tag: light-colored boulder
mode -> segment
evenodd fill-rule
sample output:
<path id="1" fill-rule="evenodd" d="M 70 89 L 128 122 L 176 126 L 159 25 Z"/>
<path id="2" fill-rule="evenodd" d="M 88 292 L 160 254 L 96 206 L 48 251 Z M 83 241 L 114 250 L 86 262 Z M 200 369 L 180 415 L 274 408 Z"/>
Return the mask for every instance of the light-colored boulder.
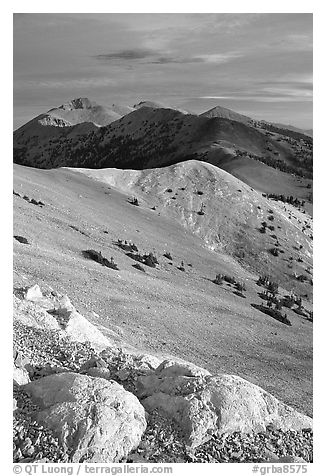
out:
<path id="1" fill-rule="evenodd" d="M 36 301 L 43 298 L 43 295 L 39 286 L 40 285 L 35 284 L 35 285 L 27 289 L 27 290 L 25 294 L 25 299 L 31 301 Z"/>
<path id="2" fill-rule="evenodd" d="M 43 306 L 43 301 L 35 302 L 30 301 L 26 300 L 21 300 L 16 296 L 14 294 L 13 301 L 13 315 L 14 321 L 18 321 L 25 325 L 36 328 L 46 329 L 60 331 L 60 326 L 57 321 L 55 317 L 49 313 L 47 311 Z M 47 309 L 51 309 L 53 307 L 53 303 L 49 302 L 47 308 Z"/>
<path id="3" fill-rule="evenodd" d="M 29 363 L 29 359 L 20 351 L 14 348 L 13 351 L 13 357 L 14 363 L 16 367 L 25 368 L 25 366 Z"/>
<path id="4" fill-rule="evenodd" d="M 30 382 L 30 380 L 28 372 L 24 368 L 18 367 L 13 364 L 13 380 L 14 384 L 19 385 L 24 385 Z"/>
<path id="5" fill-rule="evenodd" d="M 134 395 L 126 391 L 116 382 L 70 372 L 50 376 L 32 382 L 24 387 L 41 409 L 35 416 L 38 422 L 54 431 L 65 449 L 72 451 L 72 462 L 80 462 L 86 460 L 90 462 L 117 462 L 131 451 L 137 447 L 146 428 L 145 410 Z"/>
<path id="6" fill-rule="evenodd" d="M 139 376 L 137 386 L 137 394 L 148 411 L 156 409 L 165 413 L 178 422 L 188 440 L 189 445 L 197 446 L 208 440 L 213 432 L 221 433 L 231 433 L 238 431 L 247 433 L 265 430 L 267 425 L 272 424 L 276 427 L 285 430 L 291 429 L 296 430 L 313 427 L 311 419 L 279 401 L 270 394 L 259 387 L 237 376 L 220 374 L 216 376 L 205 375 L 199 371 L 197 376 L 192 376 L 185 364 L 183 376 L 181 365 L 170 365 L 164 364 L 157 369 L 153 375 Z"/>
<path id="7" fill-rule="evenodd" d="M 184 376 L 189 377 L 202 377 L 211 375 L 210 372 L 189 362 L 176 361 L 170 360 L 165 360 L 157 367 L 155 373 L 161 377 L 159 378 L 170 377 Z"/>
<path id="8" fill-rule="evenodd" d="M 90 342 L 93 347 L 98 351 L 102 350 L 106 347 L 113 345 L 112 341 L 106 337 L 104 335 L 101 331 L 78 312 L 72 304 L 67 296 L 63 296 L 59 301 L 54 314 L 60 324 L 61 328 L 65 331 L 72 340 L 80 342 Z"/>
<path id="9" fill-rule="evenodd" d="M 71 340 L 79 342 L 89 342 L 93 346 L 95 350 L 100 351 L 108 347 L 115 347 L 114 341 L 108 338 L 94 325 L 78 312 L 67 297 L 49 299 L 44 297 L 34 301 L 26 300 L 21 300 L 14 295 L 14 319 L 21 322 L 26 325 L 39 328 L 59 331 L 62 337 L 69 337 Z"/>

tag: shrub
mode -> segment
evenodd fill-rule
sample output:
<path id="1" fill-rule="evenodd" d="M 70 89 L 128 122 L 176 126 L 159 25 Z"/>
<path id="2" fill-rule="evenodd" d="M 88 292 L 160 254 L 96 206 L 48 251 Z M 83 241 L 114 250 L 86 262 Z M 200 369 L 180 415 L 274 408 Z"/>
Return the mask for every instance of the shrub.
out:
<path id="1" fill-rule="evenodd" d="M 236 290 L 242 292 L 242 291 L 246 291 L 246 288 L 244 283 L 237 282 L 235 285 Z"/>
<path id="2" fill-rule="evenodd" d="M 143 255 L 143 263 L 148 266 L 151 267 L 155 268 L 156 264 L 158 264 L 158 261 L 156 257 L 150 252 L 151 253 Z"/>
<path id="3" fill-rule="evenodd" d="M 121 239 L 117 239 L 119 240 L 115 243 L 114 244 L 125 251 L 138 251 L 138 247 L 133 243 L 129 242 L 128 243 L 125 239 L 124 243 Z"/>
<path id="4" fill-rule="evenodd" d="M 278 283 L 271 280 L 270 277 L 269 277 L 265 275 L 259 277 L 256 283 L 256 284 L 260 286 L 264 286 L 267 290 L 273 294 L 277 294 L 278 292 Z"/>
<path id="5" fill-rule="evenodd" d="M 185 271 L 184 264 L 184 263 L 182 260 L 181 263 L 179 267 L 177 268 L 181 271 Z"/>
<path id="6" fill-rule="evenodd" d="M 279 250 L 276 248 L 272 248 L 269 250 L 272 255 L 276 257 L 279 255 Z"/>
<path id="7" fill-rule="evenodd" d="M 236 291 L 238 290 L 235 291 L 232 293 L 240 297 L 245 298 L 247 297 L 240 291 Z"/>
<path id="8" fill-rule="evenodd" d="M 135 197 L 133 197 L 133 198 L 129 200 L 129 203 L 136 206 L 139 206 L 139 203 L 137 198 Z"/>
<path id="9" fill-rule="evenodd" d="M 85 250 L 83 253 L 86 258 L 91 259 L 106 267 L 117 270 L 119 269 L 115 262 L 114 261 L 113 257 L 110 258 L 110 261 L 104 257 L 103 257 L 101 252 L 98 252 L 92 249 L 88 250 Z"/>
<path id="10" fill-rule="evenodd" d="M 223 275 L 221 274 L 216 274 L 216 276 L 214 280 L 212 280 L 213 283 L 219 285 L 223 284 Z"/>
<path id="11" fill-rule="evenodd" d="M 14 238 L 19 242 L 23 244 L 29 244 L 28 240 L 24 237 L 18 235 L 14 235 Z"/>
<path id="12" fill-rule="evenodd" d="M 274 294 L 274 295 L 278 293 L 278 284 L 277 282 L 269 281 L 267 286 L 267 290 L 273 294 Z"/>
<path id="13" fill-rule="evenodd" d="M 143 272 L 145 272 L 145 269 L 138 263 L 132 265 L 134 268 Z"/>
<path id="14" fill-rule="evenodd" d="M 289 326 L 291 326 L 292 325 L 286 314 L 283 315 L 279 310 L 273 309 L 269 306 L 270 307 L 267 307 L 263 305 L 251 304 L 254 308 L 259 310 L 264 313 L 285 324 Z"/>
<path id="15" fill-rule="evenodd" d="M 205 214 L 204 211 L 204 206 L 202 203 L 200 210 L 196 213 L 199 215 L 204 215 Z"/>
<path id="16" fill-rule="evenodd" d="M 224 275 L 223 278 L 226 282 L 232 284 L 236 284 L 237 282 L 235 278 L 227 275 Z"/>
<path id="17" fill-rule="evenodd" d="M 173 259 L 170 252 L 165 252 L 163 256 L 172 261 Z"/>

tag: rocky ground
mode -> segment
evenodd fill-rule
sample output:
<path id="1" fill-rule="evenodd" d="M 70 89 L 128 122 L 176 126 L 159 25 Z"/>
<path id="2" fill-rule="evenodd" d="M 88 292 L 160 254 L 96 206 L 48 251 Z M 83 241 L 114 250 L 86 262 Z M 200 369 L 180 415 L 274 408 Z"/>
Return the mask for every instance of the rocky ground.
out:
<path id="1" fill-rule="evenodd" d="M 266 431 L 253 434 L 242 434 L 237 432 L 231 435 L 212 435 L 210 441 L 193 450 L 187 448 L 184 442 L 183 435 L 172 420 L 161 415 L 156 410 L 149 415 L 147 429 L 137 450 L 129 456 L 128 461 L 135 462 L 145 461 L 149 462 L 202 463 L 242 463 L 263 462 L 269 459 L 276 459 L 288 456 L 299 457 L 308 462 L 313 462 L 313 433 L 310 429 L 299 431 L 283 431 L 270 427 Z"/>
<path id="2" fill-rule="evenodd" d="M 43 297 L 35 286 L 30 294 L 30 300 L 26 300 L 27 293 L 23 290 L 16 292 L 14 328 L 14 436 L 13 456 L 14 462 L 63 462 L 76 461 L 60 432 L 51 419 L 40 420 L 40 416 L 52 408 L 48 396 L 36 389 L 49 377 L 79 375 L 84 379 L 94 382 L 114 381 L 125 395 L 135 394 L 139 396 L 139 381 L 160 374 L 153 370 L 157 365 L 155 357 L 134 355 L 112 347 L 105 347 L 100 351 L 95 340 L 91 342 L 79 342 L 74 340 L 74 330 L 69 328 L 69 321 L 78 319 L 78 314 L 67 298 L 52 297 L 55 311 L 48 312 L 49 297 Z M 266 425 L 265 431 L 247 433 L 236 431 L 231 433 L 209 432 L 201 444 L 194 446 L 190 444 L 181 425 L 160 408 L 146 409 L 147 428 L 137 436 L 137 441 L 115 461 L 135 462 L 186 462 L 190 463 L 251 462 L 275 461 L 282 457 L 302 458 L 308 462 L 312 462 L 313 458 L 312 450 L 313 434 L 311 429 L 289 430 L 281 430 L 272 425 Z M 201 374 L 207 374 L 204 370 L 188 364 L 178 364 L 168 362 L 163 365 L 161 372 L 169 381 L 176 382 L 183 378 L 179 371 L 185 368 L 188 385 Z M 94 454 L 86 452 L 80 461 L 94 461 Z M 56 404 L 62 400 L 61 385 L 58 394 L 54 397 Z M 101 398 L 101 388 L 95 391 L 97 403 Z M 92 416 L 92 424 L 96 426 L 102 423 Z M 60 323 L 59 329 L 55 329 L 56 323 Z M 118 430 L 123 433 L 123 424 Z M 69 412 L 73 412 L 73 408 L 69 406 Z M 83 438 L 86 442 L 87 430 Z M 47 314 L 50 320 L 46 323 Z"/>

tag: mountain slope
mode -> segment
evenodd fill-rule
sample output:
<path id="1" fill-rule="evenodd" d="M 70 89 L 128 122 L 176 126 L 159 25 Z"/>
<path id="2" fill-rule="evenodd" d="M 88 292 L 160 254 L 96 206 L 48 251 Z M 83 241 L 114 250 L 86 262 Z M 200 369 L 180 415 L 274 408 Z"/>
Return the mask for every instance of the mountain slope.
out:
<path id="1" fill-rule="evenodd" d="M 297 291 L 311 296 L 312 289 L 311 282 L 299 283 L 293 274 L 304 274 L 310 279 L 305 269 L 312 269 L 312 221 L 293 206 L 278 203 L 267 199 L 230 174 L 212 165 L 196 161 L 187 161 L 168 167 L 140 171 L 112 169 L 76 169 L 81 173 L 134 195 L 146 198 L 146 202 L 160 208 L 160 212 L 176 220 L 186 228 L 200 237 L 209 249 L 219 252 L 227 253 L 258 274 L 267 274 L 274 277 L 284 288 Z M 267 232 L 263 234 L 259 231 L 265 220 L 268 224 Z M 269 251 L 278 246 L 279 256 L 275 257 Z M 296 257 L 292 246 L 301 250 Z"/>
<path id="2" fill-rule="evenodd" d="M 258 129 L 272 127 L 276 128 L 281 130 L 283 134 L 288 135 L 289 132 L 295 132 L 299 134 L 308 136 L 312 137 L 313 133 L 312 129 L 308 130 L 301 129 L 290 125 L 286 125 L 279 123 L 273 123 L 263 120 L 255 120 L 250 117 L 236 112 L 230 109 L 217 105 L 209 110 L 204 112 L 199 115 L 209 117 L 218 117 L 232 120 L 246 124 Z"/>
<path id="3" fill-rule="evenodd" d="M 222 248 L 214 253 L 207 247 L 197 229 L 202 227 L 218 226 L 218 220 L 224 219 L 224 226 L 240 230 L 245 218 L 237 210 L 240 195 L 244 194 L 242 212 L 250 214 L 250 201 L 256 198 L 264 216 L 270 207 L 274 209 L 275 221 L 282 229 L 275 227 L 277 235 L 286 234 L 286 222 L 290 239 L 286 246 L 291 247 L 298 223 L 281 216 L 276 204 L 243 187 L 239 181 L 211 166 L 191 161 L 182 168 L 182 164 L 156 171 L 115 171 L 116 188 L 94 180 L 80 173 L 66 169 L 46 170 L 14 166 L 14 189 L 20 196 L 14 194 L 14 234 L 26 237 L 30 244 L 26 245 L 14 240 L 14 283 L 16 289 L 38 282 L 42 289 L 68 294 L 78 310 L 118 343 L 122 340 L 142 350 L 152 351 L 163 356 L 174 355 L 206 367 L 209 371 L 237 374 L 261 386 L 282 400 L 311 415 L 312 373 L 312 324 L 291 310 L 285 309 L 293 327 L 287 326 L 261 312 L 251 304 L 261 304 L 259 294 L 263 288 L 256 285 L 257 276 L 241 265 Z M 159 264 L 154 269 L 146 266 L 145 273 L 133 268 L 134 261 L 116 244 L 118 239 L 132 241 L 142 253 L 152 251 L 158 258 Z M 233 287 L 225 283 L 218 285 L 211 282 L 217 273 L 224 273 L 246 283 L 245 299 L 236 295 Z M 119 269 L 114 271 L 84 257 L 83 250 L 94 249 L 102 252 L 109 260 L 112 255 Z M 248 241 L 252 239 L 254 223 L 256 211 L 254 207 L 249 223 Z M 137 191 L 140 207 L 129 204 L 128 198 Z M 205 202 L 205 216 L 195 216 L 201 201 Z M 24 195 L 44 203 L 42 208 L 23 199 Z M 215 185 L 210 179 L 217 181 L 219 188 L 214 198 L 209 196 Z M 186 226 L 181 224 L 182 210 L 189 219 Z M 163 191 L 168 183 L 178 195 Z M 215 223 L 210 211 L 218 213 L 220 203 L 221 209 Z M 272 259 L 282 265 L 282 255 Z M 172 261 L 163 256 L 168 251 L 172 254 Z M 305 237 L 299 235 L 298 240 L 305 246 Z M 138 174 L 141 179 L 138 185 L 133 174 Z M 189 182 L 189 189 L 177 190 Z M 300 252 L 306 261 L 306 248 Z M 184 262 L 185 272 L 177 268 Z M 293 251 L 295 260 L 299 255 L 299 251 Z M 194 207 L 189 210 L 190 196 Z M 117 174 L 130 174 L 125 179 Z M 229 224 L 224 215 L 233 219 Z M 310 307 L 309 303 L 303 298 L 304 305 Z M 193 191 L 204 191 L 201 196 Z M 242 193 L 236 190 L 242 186 Z"/>

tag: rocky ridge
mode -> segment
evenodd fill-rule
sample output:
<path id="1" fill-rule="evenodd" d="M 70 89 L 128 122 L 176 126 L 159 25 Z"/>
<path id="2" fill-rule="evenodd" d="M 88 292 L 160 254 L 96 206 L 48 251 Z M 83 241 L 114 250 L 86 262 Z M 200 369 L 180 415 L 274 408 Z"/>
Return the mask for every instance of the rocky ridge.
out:
<path id="1" fill-rule="evenodd" d="M 276 460 L 280 457 L 301 458 L 312 462 L 312 420 L 283 404 L 262 389 L 238 377 L 220 374 L 212 376 L 205 370 L 187 362 L 171 359 L 161 362 L 157 357 L 117 347 L 77 311 L 66 296 L 61 296 L 53 291 L 44 295 L 37 285 L 27 289 L 16 289 L 14 299 L 14 462 L 34 461 L 151 462 L 246 462 Z"/>

